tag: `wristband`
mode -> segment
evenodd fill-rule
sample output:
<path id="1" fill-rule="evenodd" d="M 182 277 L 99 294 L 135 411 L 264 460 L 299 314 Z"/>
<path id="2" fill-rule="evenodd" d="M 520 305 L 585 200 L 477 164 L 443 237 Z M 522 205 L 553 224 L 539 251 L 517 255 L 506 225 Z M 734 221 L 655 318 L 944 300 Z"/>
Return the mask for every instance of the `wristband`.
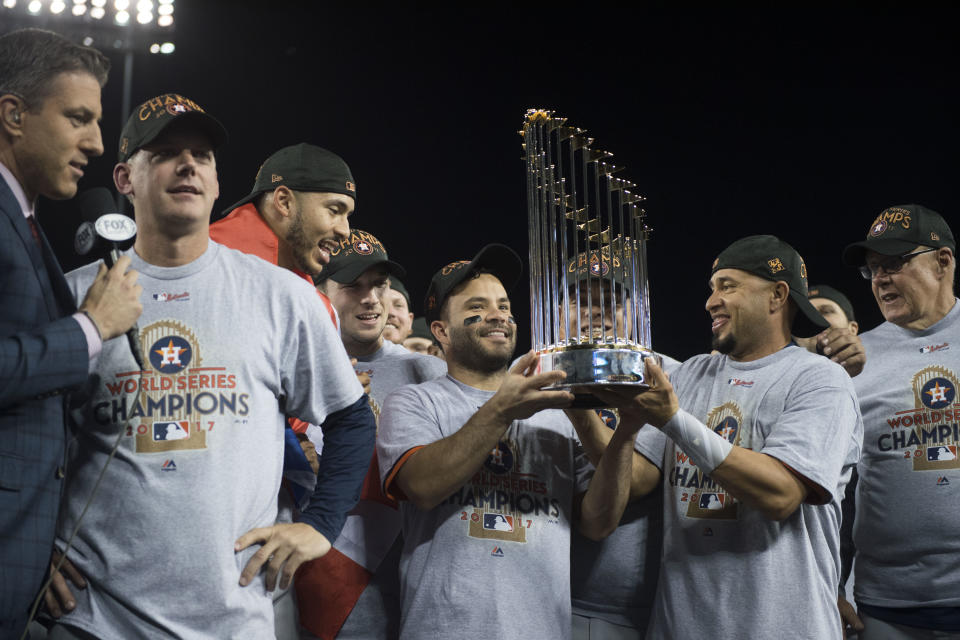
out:
<path id="1" fill-rule="evenodd" d="M 722 463 L 734 446 L 727 439 L 712 431 L 693 416 L 681 409 L 660 429 L 670 438 L 688 455 L 690 459 L 703 473 L 708 475 Z"/>
<path id="2" fill-rule="evenodd" d="M 96 331 L 102 342 L 103 340 L 103 334 L 100 328 L 96 322 L 90 314 L 90 313 L 85 310 L 79 311 L 88 318 Z"/>

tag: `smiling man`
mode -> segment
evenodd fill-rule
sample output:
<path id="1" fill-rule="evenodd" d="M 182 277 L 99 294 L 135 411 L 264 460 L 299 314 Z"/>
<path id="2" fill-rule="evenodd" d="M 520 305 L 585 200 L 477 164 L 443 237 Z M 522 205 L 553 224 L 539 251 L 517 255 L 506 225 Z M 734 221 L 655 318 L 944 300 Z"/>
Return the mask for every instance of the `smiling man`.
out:
<path id="1" fill-rule="evenodd" d="M 105 478 L 68 556 L 86 579 L 88 588 L 75 591 L 76 606 L 51 633 L 52 638 L 92 635 L 98 637 L 275 638 L 271 590 L 288 585 L 299 564 L 327 553 L 355 502 L 372 452 L 375 427 L 369 406 L 326 311 L 311 286 L 288 271 L 209 240 L 209 215 L 219 192 L 215 151 L 226 139 L 224 128 L 195 102 L 179 94 L 163 94 L 136 107 L 122 131 L 114 178 L 117 189 L 131 200 L 139 232 L 128 257 L 140 273 L 146 299 L 139 329 L 146 369 L 140 372 L 124 340 L 107 341 L 97 365 L 97 380 L 82 416 L 83 428 L 72 450 L 58 537 L 63 541 L 76 523 L 101 469 L 106 465 Z M 275 524 L 284 450 L 285 410 L 324 427 L 325 446 L 313 498 L 296 523 Z M 90 264 L 67 276 L 74 293 L 84 290 L 97 269 Z M 115 458 L 107 465 L 108 454 L 120 437 Z"/>
<path id="2" fill-rule="evenodd" d="M 858 267 L 869 283 L 885 322 L 861 336 L 868 358 L 864 372 L 854 379 L 864 420 L 865 434 L 853 534 L 856 550 L 854 595 L 863 624 L 862 639 L 955 637 L 960 630 L 960 541 L 956 535 L 960 522 L 952 487 L 960 484 L 960 440 L 957 435 L 957 388 L 960 383 L 960 308 L 954 293 L 956 264 L 954 235 L 943 217 L 922 205 L 910 204 L 885 208 L 870 225 L 865 240 L 848 245 L 842 257 L 846 263 Z"/>
<path id="3" fill-rule="evenodd" d="M 386 495 L 400 499 L 404 541 L 400 567 L 402 606 L 400 638 L 522 638 L 561 640 L 570 638 L 570 535 L 574 526 L 591 539 L 600 539 L 614 530 L 630 494 L 634 435 L 642 424 L 615 430 L 595 472 L 576 439 L 574 427 L 559 409 L 573 402 L 571 392 L 543 388 L 563 379 L 563 372 L 537 373 L 537 356 L 528 352 L 509 370 L 516 344 L 516 329 L 507 292 L 523 273 L 519 257 L 505 245 L 488 245 L 471 260 L 449 263 L 433 276 L 425 303 L 428 322 L 446 357 L 449 375 L 422 384 L 403 387 L 392 394 L 384 406 L 378 443 L 378 456 Z"/>
<path id="4" fill-rule="evenodd" d="M 664 532 L 662 562 L 649 635 L 654 638 L 763 638 L 781 635 L 812 640 L 843 637 L 835 592 L 840 573 L 839 542 L 841 500 L 861 447 L 862 427 L 851 380 L 841 367 L 794 344 L 790 330 L 802 321 L 818 328 L 827 325 L 807 299 L 806 265 L 794 249 L 774 236 L 751 236 L 732 243 L 714 260 L 706 309 L 710 316 L 715 354 L 695 356 L 677 367 L 669 380 L 651 360 L 647 365 L 652 388 L 637 395 L 616 391 L 597 391 L 597 395 L 620 409 L 622 420 L 648 422 L 669 437 L 663 459 Z M 639 441 L 658 434 L 640 432 Z"/>
<path id="5" fill-rule="evenodd" d="M 297 576 L 297 592 L 301 624 L 309 633 L 324 638 L 376 640 L 396 637 L 400 615 L 400 598 L 398 567 L 401 546 L 399 514 L 395 503 L 382 494 L 377 462 L 374 456 L 360 502 L 349 516 L 330 553 L 305 567 Z M 403 385 L 421 383 L 441 376 L 447 371 L 444 362 L 431 356 L 413 353 L 384 337 L 389 315 L 385 306 L 388 294 L 402 295 L 390 289 L 390 282 L 405 275 L 405 270 L 389 258 L 381 241 L 366 231 L 352 229 L 350 236 L 333 250 L 330 262 L 318 278 L 318 287 L 328 295 L 341 319 L 341 334 L 347 353 L 356 360 L 356 372 L 370 376 L 370 405 L 376 416 L 380 416 L 380 407 L 389 394 Z"/>
<path id="6" fill-rule="evenodd" d="M 384 304 L 387 315 L 387 323 L 383 334 L 385 339 L 403 346 L 405 340 L 412 334 L 414 315 L 410 310 L 412 306 L 409 294 L 401 281 L 395 277 L 390 280 L 390 286 L 384 296 Z"/>

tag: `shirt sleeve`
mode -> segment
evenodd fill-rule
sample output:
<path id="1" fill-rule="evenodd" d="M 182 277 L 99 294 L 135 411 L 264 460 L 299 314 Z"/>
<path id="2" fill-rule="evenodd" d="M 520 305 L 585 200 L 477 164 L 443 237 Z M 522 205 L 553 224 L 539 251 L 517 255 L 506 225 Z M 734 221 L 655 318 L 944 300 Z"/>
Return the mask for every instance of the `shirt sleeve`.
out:
<path id="1" fill-rule="evenodd" d="M 862 422 L 853 387 L 849 378 L 839 365 L 824 360 L 819 366 L 811 367 L 793 376 L 795 381 L 785 400 L 783 411 L 766 436 L 761 452 L 775 458 L 820 488 L 821 497 L 815 503 L 825 503 L 833 500 L 842 501 L 843 495 L 837 495 L 838 484 L 850 452 L 851 442 L 857 432 L 862 435 Z"/>
<path id="2" fill-rule="evenodd" d="M 376 423 L 366 395 L 362 395 L 354 404 L 331 414 L 321 426 L 323 430 L 323 451 L 320 457 L 316 486 L 308 505 L 297 519 L 314 527 L 332 543 L 340 534 L 349 511 L 357 504 L 373 452 L 376 429 Z"/>
<path id="3" fill-rule="evenodd" d="M 377 451 L 380 471 L 385 495 L 396 500 L 407 499 L 394 483 L 396 474 L 412 453 L 425 446 L 439 440 L 443 437 L 437 414 L 432 404 L 416 385 L 409 385 L 400 388 L 389 395 L 382 405 L 377 443 Z"/>
<path id="4" fill-rule="evenodd" d="M 634 445 L 635 450 L 656 466 L 658 470 L 662 471 L 664 453 L 668 438 L 663 432 L 648 424 L 643 426 L 637 434 Z"/>

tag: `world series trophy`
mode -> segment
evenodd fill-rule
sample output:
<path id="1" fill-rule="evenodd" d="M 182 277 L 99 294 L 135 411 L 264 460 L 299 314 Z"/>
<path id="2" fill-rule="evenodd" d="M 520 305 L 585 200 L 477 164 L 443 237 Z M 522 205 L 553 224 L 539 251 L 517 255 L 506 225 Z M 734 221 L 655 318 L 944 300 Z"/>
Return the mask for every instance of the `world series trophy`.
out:
<path id="1" fill-rule="evenodd" d="M 646 212 L 639 206 L 645 198 L 632 192 L 636 185 L 614 175 L 624 168 L 611 164 L 612 153 L 592 148 L 594 140 L 585 135 L 586 130 L 567 125 L 566 118 L 555 117 L 552 111 L 529 109 L 521 133 L 525 155 L 529 232 L 529 259 L 532 347 L 539 356 L 540 371 L 563 370 L 567 378 L 555 387 L 571 390 L 576 398 L 574 406 L 587 408 L 604 406 L 590 391 L 596 386 L 647 389 L 643 358 L 656 356 L 651 348 L 646 246 L 651 229 L 645 224 Z"/>

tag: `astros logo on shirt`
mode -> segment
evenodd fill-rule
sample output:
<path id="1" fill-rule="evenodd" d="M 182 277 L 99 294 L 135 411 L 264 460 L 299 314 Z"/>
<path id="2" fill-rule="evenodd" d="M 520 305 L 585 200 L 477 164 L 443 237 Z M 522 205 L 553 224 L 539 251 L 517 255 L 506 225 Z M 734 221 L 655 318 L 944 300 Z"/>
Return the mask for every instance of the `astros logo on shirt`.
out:
<path id="1" fill-rule="evenodd" d="M 690 492 L 687 496 L 687 517 L 730 520 L 737 520 L 739 503 L 720 486 L 711 480 L 707 482 L 705 477 L 698 491 Z M 741 446 L 743 433 L 742 428 L 744 420 L 741 410 L 736 403 L 727 402 L 709 412 L 705 424 L 711 427 L 714 432 L 723 437 L 732 444 Z"/>
<path id="2" fill-rule="evenodd" d="M 910 442 L 919 441 L 912 454 L 913 470 L 918 471 L 950 469 L 960 469 L 960 457 L 958 457 L 958 443 L 954 427 L 956 420 L 950 420 L 951 409 L 957 406 L 957 376 L 947 368 L 937 365 L 925 368 L 913 377 L 911 384 L 914 394 L 916 411 L 910 412 L 901 412 L 901 426 L 906 421 L 912 420 L 912 429 L 917 438 L 910 438 Z"/>

